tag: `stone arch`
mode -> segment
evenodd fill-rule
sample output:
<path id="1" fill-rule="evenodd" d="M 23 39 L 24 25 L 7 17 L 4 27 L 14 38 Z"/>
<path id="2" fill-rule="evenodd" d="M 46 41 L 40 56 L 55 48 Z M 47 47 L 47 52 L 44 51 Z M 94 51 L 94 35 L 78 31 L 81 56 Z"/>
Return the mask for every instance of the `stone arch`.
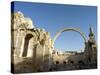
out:
<path id="1" fill-rule="evenodd" d="M 59 30 L 54 37 L 52 43 L 53 46 L 56 40 L 60 35 L 62 32 L 68 31 L 72 31 L 76 32 L 80 34 L 84 40 L 84 42 L 86 42 L 86 38 L 83 32 L 82 32 L 77 28 L 64 28 L 60 30 Z"/>
<path id="2" fill-rule="evenodd" d="M 29 43 L 29 40 L 34 36 L 32 34 L 28 34 L 26 35 L 24 41 L 25 39 L 24 45 L 23 52 L 22 56 L 25 57 L 27 56 L 28 47 Z"/>

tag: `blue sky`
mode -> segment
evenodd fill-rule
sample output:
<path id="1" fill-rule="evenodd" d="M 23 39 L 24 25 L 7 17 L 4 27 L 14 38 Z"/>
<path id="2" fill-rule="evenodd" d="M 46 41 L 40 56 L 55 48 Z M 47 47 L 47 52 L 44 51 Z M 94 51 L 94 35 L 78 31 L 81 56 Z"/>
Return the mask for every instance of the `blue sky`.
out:
<path id="1" fill-rule="evenodd" d="M 14 12 L 21 11 L 26 17 L 30 17 L 32 19 L 34 26 L 39 28 L 43 28 L 47 31 L 50 32 L 51 38 L 53 38 L 57 32 L 59 30 L 63 28 L 80 28 L 80 29 L 86 36 L 88 39 L 89 31 L 89 26 L 92 26 L 94 32 L 96 37 L 94 38 L 97 38 L 97 10 L 96 6 L 85 6 L 73 5 L 53 4 L 39 3 L 23 2 L 15 2 L 14 5 Z M 63 32 L 57 39 L 54 45 L 54 47 L 60 50 L 65 51 L 80 51 L 80 49 L 84 48 L 84 41 L 82 37 L 77 33 L 72 31 L 67 31 L 69 32 Z"/>

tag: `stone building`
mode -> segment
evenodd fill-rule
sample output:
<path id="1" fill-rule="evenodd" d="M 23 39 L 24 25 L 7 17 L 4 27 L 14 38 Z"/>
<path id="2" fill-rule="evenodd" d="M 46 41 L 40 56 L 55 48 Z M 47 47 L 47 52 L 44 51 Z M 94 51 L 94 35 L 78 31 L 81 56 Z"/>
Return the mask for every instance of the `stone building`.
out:
<path id="1" fill-rule="evenodd" d="M 53 61 L 54 63 L 53 64 L 59 66 L 59 67 L 60 68 L 62 69 L 58 69 L 57 69 L 58 67 L 55 69 L 58 70 L 64 70 L 64 69 L 66 65 L 66 69 L 65 70 L 80 69 L 82 68 L 83 69 L 97 68 L 97 47 L 94 34 L 92 29 L 90 26 L 89 33 L 90 31 L 89 35 L 89 39 L 84 43 L 85 47 L 83 52 L 71 52 L 73 51 L 67 52 L 59 53 L 59 51 L 54 51 L 53 57 Z M 63 65 L 61 66 L 58 65 Z M 64 64 L 64 67 L 62 67 L 63 66 Z"/>
<path id="2" fill-rule="evenodd" d="M 63 52 L 55 50 L 55 48 L 53 46 L 54 43 L 50 36 L 50 33 L 46 31 L 45 30 L 45 29 L 36 28 L 33 24 L 31 19 L 26 17 L 20 12 L 14 12 L 16 13 L 12 13 L 11 20 L 11 62 L 12 72 L 15 73 L 20 73 L 33 72 L 48 71 L 63 70 L 76 69 L 77 64 L 91 64 L 93 65 L 97 63 L 97 47 L 94 34 L 92 30 L 92 28 L 90 28 L 89 40 L 87 42 L 85 39 L 85 45 L 84 52 L 79 52 L 81 53 L 75 52 Z M 74 30 L 75 31 L 81 34 L 82 35 L 82 33 L 77 31 L 78 30 Z M 73 29 L 67 29 L 69 30 L 73 30 Z M 84 36 L 81 37 L 85 38 L 84 37 Z M 90 68 L 92 68 L 91 65 Z"/>
<path id="3" fill-rule="evenodd" d="M 52 49 L 53 48 L 51 44 L 53 44 L 50 42 L 52 42 L 49 32 L 46 32 L 44 29 L 36 28 L 34 26 L 31 19 L 26 17 L 20 12 L 17 12 L 12 14 L 12 18 L 11 25 L 12 23 L 11 32 L 12 40 L 11 45 L 12 43 L 11 47 L 12 51 L 11 49 L 11 54 L 12 62 L 11 60 L 12 65 L 12 69 L 13 68 L 15 73 L 18 72 L 35 72 L 41 70 L 45 67 L 45 72 L 48 69 L 51 61 L 51 57 Z"/>

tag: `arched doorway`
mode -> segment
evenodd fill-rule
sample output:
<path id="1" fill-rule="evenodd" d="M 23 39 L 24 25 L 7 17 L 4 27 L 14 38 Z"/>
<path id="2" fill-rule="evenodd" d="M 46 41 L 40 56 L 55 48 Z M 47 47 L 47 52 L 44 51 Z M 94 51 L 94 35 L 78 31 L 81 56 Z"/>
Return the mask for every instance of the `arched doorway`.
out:
<path id="1" fill-rule="evenodd" d="M 34 36 L 32 34 L 28 34 L 26 35 L 24 41 L 25 39 L 24 45 L 23 52 L 22 56 L 24 57 L 28 56 L 27 55 L 29 44 L 30 39 Z"/>

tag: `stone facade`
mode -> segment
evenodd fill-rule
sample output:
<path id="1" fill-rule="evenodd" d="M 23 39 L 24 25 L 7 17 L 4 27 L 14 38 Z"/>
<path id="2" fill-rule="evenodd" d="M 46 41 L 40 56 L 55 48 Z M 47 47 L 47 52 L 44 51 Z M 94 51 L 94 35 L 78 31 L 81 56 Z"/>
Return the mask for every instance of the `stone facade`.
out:
<path id="1" fill-rule="evenodd" d="M 31 68 L 33 72 L 39 70 L 39 69 L 45 67 L 45 66 L 47 67 L 45 69 L 49 67 L 45 65 L 41 65 L 41 64 L 45 64 L 50 65 L 51 57 L 52 50 L 53 46 L 52 48 L 52 43 L 50 42 L 52 42 L 49 32 L 47 32 L 43 29 L 33 27 L 33 25 L 31 19 L 25 17 L 21 12 L 17 12 L 17 13 L 12 14 L 12 27 L 11 31 L 12 29 L 11 35 L 12 33 L 12 46 L 11 44 L 12 52 L 11 50 L 12 54 L 11 52 L 12 61 L 11 61 L 14 66 L 16 66 L 16 65 L 20 67 L 14 67 L 14 71 L 16 72 L 17 71 L 22 71 L 20 70 L 21 66 L 23 69 L 22 69 L 23 71 L 21 72 L 26 72 L 30 70 Z M 27 63 L 31 63 L 30 64 L 29 67 Z M 23 63 L 27 62 L 26 64 Z M 35 71 L 34 69 L 35 66 Z M 34 67 L 31 67 L 32 66 Z M 25 67 L 27 68 L 24 68 Z"/>

